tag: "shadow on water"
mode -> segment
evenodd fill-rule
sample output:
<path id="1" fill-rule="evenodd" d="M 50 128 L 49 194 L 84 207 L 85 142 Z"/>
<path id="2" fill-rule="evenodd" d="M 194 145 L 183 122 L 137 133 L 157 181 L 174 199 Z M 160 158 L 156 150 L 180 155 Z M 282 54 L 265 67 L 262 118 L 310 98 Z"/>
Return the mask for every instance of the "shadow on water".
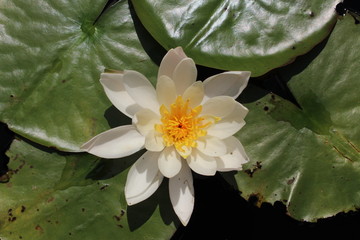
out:
<path id="1" fill-rule="evenodd" d="M 286 207 L 282 202 L 277 202 L 273 205 L 264 202 L 260 207 L 256 206 L 258 199 L 254 196 L 247 201 L 240 196 L 239 192 L 229 185 L 219 173 L 214 177 L 195 177 L 194 185 L 196 194 L 195 205 L 194 211 L 189 223 L 186 227 L 180 226 L 171 239 L 172 240 L 209 239 L 224 240 L 251 239 L 258 239 L 275 238 L 279 239 L 296 238 L 302 238 L 307 237 L 313 239 L 318 237 L 322 239 L 329 238 L 335 235 L 340 235 L 344 238 L 348 237 L 355 236 L 360 220 L 360 213 L 356 212 L 344 213 L 340 213 L 336 216 L 325 219 L 320 219 L 317 223 L 313 223 L 298 221 L 288 216 L 286 212 Z M 225 173 L 231 175 L 235 173 Z"/>
<path id="2" fill-rule="evenodd" d="M 0 142 L 0 183 L 7 182 L 8 182 L 10 177 L 9 177 L 7 173 L 9 169 L 8 170 L 8 166 L 9 159 L 5 154 L 8 149 L 9 149 L 10 145 L 14 138 L 14 133 L 8 129 L 7 125 L 3 123 L 0 123 L 0 137 L 1 135 Z"/>

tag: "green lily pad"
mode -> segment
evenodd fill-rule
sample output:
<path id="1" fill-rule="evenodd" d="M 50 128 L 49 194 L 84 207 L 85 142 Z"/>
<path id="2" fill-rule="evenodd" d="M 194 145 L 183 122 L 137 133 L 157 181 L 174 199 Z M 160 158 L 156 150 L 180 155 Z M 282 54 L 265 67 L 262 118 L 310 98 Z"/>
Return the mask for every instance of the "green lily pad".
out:
<path id="1" fill-rule="evenodd" d="M 134 161 L 129 159 L 113 160 L 101 160 L 87 154 L 62 154 L 55 152 L 51 152 L 47 149 L 40 149 L 25 142 L 15 140 L 8 153 L 10 160 L 9 167 L 12 171 L 12 177 L 8 183 L 0 184 L 0 238 L 9 240 L 14 239 L 84 239 L 88 240 L 95 239 L 169 239 L 176 230 L 173 220 L 177 221 L 167 193 L 168 189 L 163 185 L 154 196 L 135 206 L 127 207 L 124 195 L 124 184 L 126 180 L 127 169 Z"/>
<path id="2" fill-rule="evenodd" d="M 147 76 L 153 80 L 156 75 L 157 67 L 143 50 L 136 33 L 127 2 L 122 0 L 101 14 L 107 1 L 84 0 L 76 1 L 54 0 L 19 1 L 2 0 L 0 6 L 0 73 L 1 77 L 0 86 L 0 121 L 7 123 L 10 129 L 23 136 L 45 146 L 49 146 L 68 151 L 79 151 L 79 146 L 98 133 L 109 128 L 109 124 L 104 117 L 104 113 L 111 105 L 98 81 L 100 74 L 105 68 L 116 69 L 130 69 L 145 72 Z M 105 117 L 111 113 L 110 109 L 105 113 Z M 124 117 L 123 121 L 131 121 Z"/>
<path id="3" fill-rule="evenodd" d="M 359 94 L 360 84 L 358 77 L 360 73 L 360 64 L 358 60 L 360 45 L 358 39 L 360 29 L 349 16 L 338 22 L 330 37 L 318 55 L 316 51 L 288 67 L 284 68 L 279 71 L 280 78 L 290 80 L 288 84 L 291 91 L 300 105 L 301 109 L 293 104 L 273 94 L 268 95 L 257 101 L 246 105 L 251 110 L 246 118 L 247 124 L 240 132 L 238 136 L 244 144 L 251 160 L 243 172 L 239 172 L 235 176 L 239 189 L 246 199 L 255 196 L 259 203 L 281 201 L 286 205 L 289 215 L 299 220 L 311 221 L 360 208 L 360 128 L 358 122 L 360 118 L 360 99 Z"/>
<path id="4" fill-rule="evenodd" d="M 262 75 L 270 70 L 284 65 L 290 62 L 296 57 L 307 52 L 328 35 L 336 21 L 335 7 L 339 0 L 291 1 L 229 1 L 225 0 L 199 1 L 184 1 L 152 0 L 133 0 L 133 4 L 138 15 L 145 27 L 160 44 L 167 49 L 178 46 L 182 46 L 188 56 L 192 57 L 197 64 L 224 70 L 246 70 L 251 71 L 253 77 Z"/>

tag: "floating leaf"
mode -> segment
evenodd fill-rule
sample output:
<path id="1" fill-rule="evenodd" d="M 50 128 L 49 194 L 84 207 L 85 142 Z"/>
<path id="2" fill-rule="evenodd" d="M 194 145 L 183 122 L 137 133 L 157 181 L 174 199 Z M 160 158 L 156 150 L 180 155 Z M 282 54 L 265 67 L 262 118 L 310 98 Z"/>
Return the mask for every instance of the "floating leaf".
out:
<path id="1" fill-rule="evenodd" d="M 154 196 L 135 206 L 127 207 L 123 192 L 127 173 L 126 169 L 134 162 L 130 159 L 112 160 L 100 160 L 88 154 L 62 154 L 54 152 L 50 152 L 46 149 L 39 149 L 23 141 L 15 140 L 8 153 L 10 160 L 9 166 L 13 174 L 9 182 L 0 184 L 0 238 L 9 240 L 14 239 L 84 239 L 88 240 L 95 239 L 146 239 L 169 239 L 176 230 L 172 219 L 177 219 L 171 205 L 167 192 L 168 188 L 161 188 Z"/>
<path id="2" fill-rule="evenodd" d="M 49 146 L 68 151 L 78 151 L 80 145 L 98 133 L 108 129 L 109 125 L 103 115 L 109 116 L 112 109 L 108 109 L 111 105 L 98 81 L 100 73 L 106 68 L 115 69 L 131 69 L 145 72 L 150 78 L 155 76 L 157 68 L 144 51 L 138 39 L 126 1 L 121 1 L 102 13 L 107 1 L 82 0 L 78 1 L 52 0 L 38 0 L 34 1 L 20 0 L 16 1 L 6 0 L 1 0 L 0 9 L 0 73 L 1 77 L 0 86 L 0 120 L 8 124 L 9 128 L 17 133 L 45 146 Z"/>
<path id="3" fill-rule="evenodd" d="M 358 59 L 360 44 L 358 40 L 360 30 L 351 17 L 347 17 L 343 20 L 339 21 L 323 49 L 318 48 L 309 55 L 300 59 L 294 64 L 281 70 L 279 74 L 281 78 L 290 80 L 288 84 L 290 89 L 301 107 L 301 109 L 291 103 L 272 94 L 248 105 L 250 112 L 247 118 L 247 125 L 240 131 L 239 136 L 252 160 L 248 165 L 246 170 L 235 175 L 240 190 L 245 198 L 256 196 L 260 202 L 270 202 L 281 201 L 286 205 L 289 215 L 300 220 L 313 221 L 317 219 L 332 216 L 340 212 L 347 212 L 360 207 L 360 130 L 358 122 L 360 118 L 360 99 L 359 94 L 360 84 L 358 77 L 360 73 L 360 65 Z"/>
<path id="4" fill-rule="evenodd" d="M 143 0 L 134 0 L 133 3 L 136 11 L 143 24 L 156 40 L 167 49 L 178 46 L 182 46 L 188 56 L 192 57 L 197 64 L 224 70 L 247 70 L 252 72 L 252 76 L 262 75 L 270 70 L 284 65 L 290 62 L 296 57 L 307 52 L 328 35 L 336 20 L 335 7 L 339 0 L 293 1 L 241 1 L 215 0 L 209 1 L 199 0 L 195 2 L 191 1 Z"/>

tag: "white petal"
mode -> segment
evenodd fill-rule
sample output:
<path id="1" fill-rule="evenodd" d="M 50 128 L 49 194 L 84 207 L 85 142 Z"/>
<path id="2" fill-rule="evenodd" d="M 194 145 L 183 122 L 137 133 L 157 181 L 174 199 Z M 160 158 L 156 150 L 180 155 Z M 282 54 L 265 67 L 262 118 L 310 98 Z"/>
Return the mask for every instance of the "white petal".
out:
<path id="1" fill-rule="evenodd" d="M 104 158 L 119 158 L 123 157 L 128 156 L 144 148 L 145 138 L 131 125 L 125 125 L 123 126 L 117 127 L 104 132 L 94 137 L 87 142 L 81 146 L 81 149 L 99 157 Z"/>
<path id="2" fill-rule="evenodd" d="M 227 116 L 223 118 L 219 121 L 209 126 L 207 130 L 207 134 L 213 136 L 215 136 L 221 139 L 223 139 L 229 137 L 233 135 L 241 129 L 245 124 L 245 123 L 244 119 L 248 112 L 248 109 L 241 104 L 237 102 L 236 101 L 235 108 L 228 116 Z"/>
<path id="3" fill-rule="evenodd" d="M 241 170 L 242 168 L 242 164 L 243 164 L 249 161 L 249 159 L 240 141 L 235 137 L 232 136 L 224 140 L 228 148 L 228 154 L 221 156 L 217 158 L 218 169 L 216 170 L 220 171 L 224 171 Z"/>
<path id="4" fill-rule="evenodd" d="M 150 151 L 158 152 L 163 150 L 165 146 L 163 140 L 161 133 L 159 133 L 155 130 L 151 130 L 146 136 L 145 141 L 145 148 Z"/>
<path id="5" fill-rule="evenodd" d="M 123 84 L 123 73 L 102 73 L 100 77 L 100 81 L 104 89 L 107 96 L 113 105 L 123 113 L 129 117 L 132 118 L 135 113 L 142 108 L 136 103 L 134 99 L 132 99 L 128 93 L 127 93 Z"/>
<path id="6" fill-rule="evenodd" d="M 183 157 L 185 159 L 190 155 L 192 151 L 192 147 L 187 146 L 183 146 L 182 146 L 180 151 L 180 149 L 176 149 L 179 155 Z"/>
<path id="7" fill-rule="evenodd" d="M 182 166 L 182 160 L 180 156 L 177 152 L 174 147 L 166 147 L 161 153 L 158 160 L 158 166 L 160 171 L 165 177 L 170 178 L 174 177 L 177 173 L 178 174 Z"/>
<path id="8" fill-rule="evenodd" d="M 174 177 L 169 179 L 169 187 L 170 199 L 174 210 L 177 215 L 184 226 L 186 226 L 192 214 L 194 206 L 194 191 L 192 174 L 190 168 L 186 164 L 182 164 L 182 168 L 178 174 Z"/>
<path id="9" fill-rule="evenodd" d="M 226 154 L 227 152 L 227 147 L 223 140 L 219 139 L 220 138 L 209 136 L 205 136 L 207 137 L 202 137 L 197 140 L 197 150 L 201 151 L 204 154 L 213 157 L 221 156 Z"/>
<path id="10" fill-rule="evenodd" d="M 159 80 L 160 76 L 165 75 L 171 78 L 172 78 L 173 74 L 174 71 L 176 67 L 180 62 L 182 59 L 187 58 L 182 48 L 180 47 L 178 47 L 174 49 L 170 49 L 167 53 L 163 58 L 160 64 L 159 70 L 158 73 L 158 78 Z"/>
<path id="11" fill-rule="evenodd" d="M 176 86 L 177 92 L 178 95 L 182 95 L 187 88 L 193 84 L 196 80 L 197 75 L 197 71 L 196 66 L 194 62 L 191 58 L 185 58 L 180 61 L 180 62 L 176 67 L 173 74 L 172 78 L 174 81 Z"/>
<path id="12" fill-rule="evenodd" d="M 217 96 L 223 96 L 221 95 L 229 96 L 235 99 L 237 98 L 247 85 L 251 74 L 251 72 L 247 71 L 229 71 L 231 72 L 226 72 L 218 74 L 208 78 L 204 81 L 205 95 L 206 99 L 211 98 Z"/>
<path id="13" fill-rule="evenodd" d="M 161 104 L 159 105 L 163 104 L 168 107 L 169 106 L 174 102 L 177 96 L 177 94 L 175 84 L 173 80 L 167 76 L 163 75 L 159 77 L 158 80 L 156 88 L 158 102 Z"/>
<path id="14" fill-rule="evenodd" d="M 210 176 L 215 175 L 217 168 L 217 163 L 214 157 L 208 156 L 194 149 L 193 150 L 187 159 L 186 159 L 190 168 L 195 172 L 202 175 Z"/>
<path id="15" fill-rule="evenodd" d="M 142 201 L 146 199 L 152 195 L 157 189 L 160 185 L 163 179 L 163 177 L 158 168 L 156 162 L 159 156 L 159 153 L 156 153 L 147 151 L 133 164 L 128 173 L 127 178 L 125 189 L 125 197 L 128 205 L 132 205 Z"/>
<path id="16" fill-rule="evenodd" d="M 192 108 L 197 106 L 200 105 L 203 100 L 204 96 L 204 87 L 202 82 L 200 81 L 196 81 L 196 82 L 186 89 L 183 95 L 183 99 L 185 100 L 189 99 L 190 101 L 190 102 L 189 106 L 192 107 Z"/>
<path id="17" fill-rule="evenodd" d="M 157 100 L 157 97 L 155 89 L 152 85 L 147 78 L 140 73 L 135 71 L 125 71 L 124 74 L 123 79 L 123 83 L 125 88 L 128 93 L 134 100 L 137 104 L 144 108 L 147 108 L 152 110 L 156 112 L 159 108 L 159 104 Z"/>
<path id="18" fill-rule="evenodd" d="M 236 101 L 232 98 L 228 96 L 219 96 L 212 98 L 207 101 L 203 104 L 202 113 L 200 114 L 205 115 L 209 115 L 222 118 L 225 117 L 231 113 L 234 109 L 236 105 Z"/>
<path id="19" fill-rule="evenodd" d="M 133 123 L 136 127 L 139 132 L 144 136 L 145 136 L 151 131 L 155 129 L 155 124 L 157 124 L 161 123 L 160 118 L 160 116 L 148 109 L 142 109 L 135 114 L 133 119 Z"/>
<path id="20" fill-rule="evenodd" d="M 180 57 L 185 58 L 187 57 L 181 46 L 177 46 L 179 47 L 174 48 L 174 50 Z"/>

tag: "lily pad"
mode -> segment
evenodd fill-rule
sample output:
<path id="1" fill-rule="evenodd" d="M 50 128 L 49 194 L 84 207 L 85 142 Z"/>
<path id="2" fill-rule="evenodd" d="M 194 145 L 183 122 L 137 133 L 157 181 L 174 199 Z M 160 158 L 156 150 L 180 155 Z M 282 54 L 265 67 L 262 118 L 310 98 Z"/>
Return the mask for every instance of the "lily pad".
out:
<path id="1" fill-rule="evenodd" d="M 173 219 L 177 219 L 173 212 L 166 188 L 162 188 L 150 198 L 134 207 L 127 207 L 123 192 L 128 168 L 134 161 L 129 159 L 113 160 L 101 160 L 87 154 L 63 154 L 36 147 L 22 141 L 15 140 L 8 153 L 10 160 L 9 166 L 13 175 L 8 183 L 0 184 L 0 238 L 9 240 L 14 239 L 115 239 L 146 239 L 170 239 L 176 229 Z"/>
<path id="2" fill-rule="evenodd" d="M 133 3 L 136 11 L 144 26 L 161 45 L 167 49 L 178 46 L 182 46 L 188 56 L 192 57 L 197 64 L 224 70 L 247 70 L 252 72 L 252 76 L 260 76 L 272 69 L 279 67 L 291 62 L 294 58 L 307 52 L 328 35 L 336 21 L 335 7 L 339 0 L 324 1 L 320 0 L 310 1 L 305 0 L 297 1 L 279 1 L 275 0 L 267 1 L 260 0 L 252 1 L 230 1 L 226 0 L 196 1 L 140 0 L 134 0 Z"/>
<path id="3" fill-rule="evenodd" d="M 79 151 L 79 146 L 98 133 L 109 128 L 109 124 L 104 117 L 104 113 L 111 105 L 98 81 L 100 74 L 105 68 L 116 69 L 131 69 L 145 72 L 150 79 L 156 75 L 157 67 L 151 60 L 143 49 L 136 34 L 127 2 L 122 0 L 102 13 L 107 0 L 84 0 L 76 1 L 54 0 L 19 1 L 1 0 L 0 7 L 0 73 L 1 77 L 0 86 L 0 121 L 4 122 L 15 132 L 45 146 L 49 146 L 68 151 Z"/>
<path id="4" fill-rule="evenodd" d="M 289 79 L 288 85 L 301 108 L 273 94 L 268 95 L 257 101 L 246 105 L 250 110 L 247 120 L 247 125 L 240 131 L 238 136 L 244 144 L 251 159 L 245 170 L 235 175 L 239 190 L 244 198 L 256 197 L 259 203 L 281 201 L 286 205 L 289 215 L 299 220 L 311 221 L 360 208 L 360 128 L 358 122 L 360 118 L 360 99 L 359 94 L 360 84 L 358 77 L 360 73 L 360 64 L 358 60 L 360 45 L 358 38 L 360 30 L 351 17 L 346 17 L 337 23 L 334 30 L 322 49 L 320 48 L 288 67 L 279 70 L 279 77 L 283 79 Z"/>

